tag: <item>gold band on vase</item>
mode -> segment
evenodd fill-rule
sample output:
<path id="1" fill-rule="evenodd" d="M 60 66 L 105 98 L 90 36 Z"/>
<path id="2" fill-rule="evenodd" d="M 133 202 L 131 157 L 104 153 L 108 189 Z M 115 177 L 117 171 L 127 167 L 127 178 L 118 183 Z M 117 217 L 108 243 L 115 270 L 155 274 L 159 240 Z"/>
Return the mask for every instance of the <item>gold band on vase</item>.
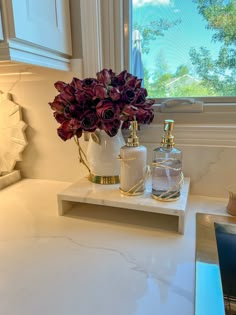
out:
<path id="1" fill-rule="evenodd" d="M 91 173 L 90 172 L 88 179 L 93 183 L 107 185 L 114 184 L 118 184 L 120 182 L 119 175 L 115 176 L 105 176 L 95 175 Z"/>

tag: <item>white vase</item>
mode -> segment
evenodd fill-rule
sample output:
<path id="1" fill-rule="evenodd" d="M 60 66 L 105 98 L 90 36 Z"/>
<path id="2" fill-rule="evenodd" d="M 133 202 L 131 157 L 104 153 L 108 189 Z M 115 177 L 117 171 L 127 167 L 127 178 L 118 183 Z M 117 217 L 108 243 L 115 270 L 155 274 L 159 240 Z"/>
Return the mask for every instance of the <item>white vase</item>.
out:
<path id="1" fill-rule="evenodd" d="M 123 136 L 120 129 L 119 130 L 116 136 L 112 137 L 106 134 L 106 132 L 102 130 L 98 130 L 93 134 L 90 137 L 87 150 L 87 157 L 88 163 L 91 173 L 89 177 L 90 181 L 101 184 L 114 184 L 119 183 L 120 163 L 118 157 L 120 153 L 120 149 L 125 143 Z"/>

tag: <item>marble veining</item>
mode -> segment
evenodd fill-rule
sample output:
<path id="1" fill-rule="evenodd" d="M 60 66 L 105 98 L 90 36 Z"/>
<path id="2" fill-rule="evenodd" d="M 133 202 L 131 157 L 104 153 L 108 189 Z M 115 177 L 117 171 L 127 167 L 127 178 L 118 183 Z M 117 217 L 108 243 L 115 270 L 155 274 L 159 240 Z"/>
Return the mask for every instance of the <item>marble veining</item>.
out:
<path id="1" fill-rule="evenodd" d="M 226 198 L 228 194 L 225 186 L 231 185 L 235 183 L 234 162 L 233 156 L 235 156 L 236 151 L 235 147 L 213 146 L 207 146 L 207 147 L 198 145 L 200 146 L 194 146 L 188 147 L 184 146 L 182 147 L 183 153 L 184 158 L 183 163 L 184 172 L 185 176 L 190 176 L 191 180 L 191 193 L 193 194 Z"/>
<path id="2" fill-rule="evenodd" d="M 154 315 L 158 314 L 167 315 L 194 315 L 195 263 L 195 213 L 199 210 L 206 213 L 219 213 L 224 214 L 227 200 L 223 199 L 215 199 L 196 196 L 190 196 L 187 214 L 185 235 L 181 235 L 168 231 L 160 230 L 152 227 L 152 218 L 146 213 L 146 225 L 134 225 L 128 220 L 130 213 L 124 212 L 119 214 L 119 208 L 116 213 L 111 207 L 104 207 L 103 211 L 109 213 L 110 219 L 106 220 L 95 216 L 94 211 L 96 205 L 84 208 L 88 216 L 80 216 L 81 209 L 75 209 L 69 214 L 65 216 L 58 216 L 56 195 L 69 185 L 64 182 L 37 180 L 23 180 L 0 192 L 0 314 L 9 315 L 72 315 L 76 314 L 85 315 Z M 122 221 L 117 219 L 120 214 Z"/>
<path id="3" fill-rule="evenodd" d="M 211 157 L 208 161 L 204 160 L 205 165 L 203 165 L 203 166 L 200 170 L 195 178 L 195 184 L 197 184 L 203 180 L 204 178 L 204 177 L 208 176 L 211 171 L 212 167 L 213 167 L 218 163 L 221 161 L 221 157 L 222 153 L 224 150 L 223 148 L 218 148 L 215 155 Z"/>
<path id="4" fill-rule="evenodd" d="M 23 243 L 23 247 L 39 246 L 43 246 L 51 243 L 64 241 L 71 243 L 81 252 L 81 249 L 103 252 L 108 253 L 104 255 L 115 255 L 114 258 L 117 256 L 121 257 L 129 271 L 137 272 L 140 275 L 145 277 L 147 286 L 147 291 L 144 296 L 148 297 L 151 293 L 149 291 L 161 294 L 162 296 L 167 294 L 165 287 L 169 289 L 173 294 L 181 297 L 188 302 L 192 303 L 192 296 L 193 292 L 190 292 L 182 287 L 171 282 L 171 279 L 169 279 L 169 275 L 161 274 L 157 271 L 149 270 L 148 266 L 143 265 L 134 258 L 118 249 L 100 246 L 85 244 L 76 241 L 70 237 L 62 236 L 49 236 L 42 236 L 29 237 L 17 240 L 0 240 L 0 242 L 16 242 L 20 249 Z M 138 312 L 133 314 L 138 314 L 143 307 L 141 301 L 142 303 L 142 297 L 138 304 L 139 304 Z M 146 310 L 143 309 L 142 315 L 146 314 Z M 102 256 L 105 253 L 101 253 Z M 152 297 L 155 299 L 155 296 Z M 65 246 L 69 247 L 68 245 Z"/>
<path id="5" fill-rule="evenodd" d="M 159 281 L 166 285 L 170 286 L 171 284 L 171 283 L 156 271 L 149 271 L 145 265 L 141 265 L 133 258 L 121 251 L 113 248 L 108 248 L 104 247 L 87 245 L 80 243 L 79 243 L 68 237 L 67 238 L 67 239 L 75 244 L 80 247 L 83 247 L 88 249 L 97 250 L 107 251 L 114 254 L 117 254 L 122 257 L 127 264 L 129 264 L 133 265 L 130 269 L 137 272 L 141 273 L 145 275 L 148 280 L 152 279 L 152 283 L 153 281 L 154 280 Z M 191 294 L 186 290 L 185 290 L 178 286 L 174 285 L 171 285 L 171 290 L 177 294 L 185 298 L 190 301 L 191 301 Z"/>

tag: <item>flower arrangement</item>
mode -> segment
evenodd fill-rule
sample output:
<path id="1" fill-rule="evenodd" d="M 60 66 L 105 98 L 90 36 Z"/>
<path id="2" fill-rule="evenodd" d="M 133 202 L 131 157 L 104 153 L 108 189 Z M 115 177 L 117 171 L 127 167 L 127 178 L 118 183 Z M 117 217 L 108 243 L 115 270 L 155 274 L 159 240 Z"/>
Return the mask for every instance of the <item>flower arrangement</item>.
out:
<path id="1" fill-rule="evenodd" d="M 58 80 L 54 85 L 59 94 L 55 96 L 53 102 L 49 102 L 50 107 L 54 111 L 53 114 L 56 120 L 60 125 L 57 130 L 59 137 L 65 141 L 73 137 L 78 147 L 80 162 L 85 165 L 91 175 L 86 156 L 80 145 L 79 140 L 83 132 L 91 132 L 95 139 L 97 134 L 93 133 L 98 129 L 103 130 L 111 137 L 115 136 L 118 132 L 119 128 L 129 128 L 131 120 L 136 120 L 140 124 L 150 124 L 154 117 L 154 111 L 152 107 L 154 101 L 146 99 L 147 95 L 146 89 L 140 86 L 142 81 L 125 70 L 117 75 L 111 70 L 104 69 L 96 74 L 96 78 L 88 78 L 81 80 L 74 77 L 71 83 L 66 83 Z"/>
<path id="2" fill-rule="evenodd" d="M 154 101 L 146 99 L 147 95 L 146 89 L 140 86 L 142 81 L 125 70 L 117 75 L 111 70 L 104 69 L 96 74 L 96 78 L 88 78 L 81 80 L 77 78 L 73 78 L 72 83 L 67 83 L 60 81 L 55 82 L 55 87 L 59 93 L 49 104 L 54 112 L 53 114 L 56 120 L 60 125 L 57 131 L 60 138 L 65 141 L 73 137 L 80 138 L 83 132 L 93 132 L 97 129 L 103 130 L 111 137 L 115 136 L 120 128 L 128 128 L 132 120 L 136 119 L 139 124 L 149 124 L 153 121 L 154 113 L 152 106 Z"/>

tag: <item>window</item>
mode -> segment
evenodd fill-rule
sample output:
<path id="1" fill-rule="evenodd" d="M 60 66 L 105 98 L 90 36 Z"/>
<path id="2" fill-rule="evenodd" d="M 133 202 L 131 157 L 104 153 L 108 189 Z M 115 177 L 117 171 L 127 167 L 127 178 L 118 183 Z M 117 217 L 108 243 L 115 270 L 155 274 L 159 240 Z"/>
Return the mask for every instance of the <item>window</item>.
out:
<path id="1" fill-rule="evenodd" d="M 100 69 L 105 68 L 111 68 L 116 72 L 126 69 L 132 71 L 130 57 L 132 49 L 131 45 L 132 41 L 132 32 L 130 28 L 134 19 L 134 13 L 132 18 L 132 0 L 81 0 L 80 4 L 81 8 L 81 21 L 83 42 L 82 46 L 83 50 L 83 60 L 84 76 L 92 76 Z M 206 121 L 216 113 L 217 121 L 223 124 L 228 122 L 225 119 L 221 120 L 222 113 L 226 114 L 229 119 L 229 123 L 232 124 L 233 115 L 236 115 L 236 95 L 229 97 L 217 97 L 219 96 L 206 97 L 202 96 L 197 98 L 204 101 L 204 112 L 207 113 Z M 196 3 L 191 0 L 155 0 L 164 3 L 173 3 L 183 3 L 186 5 L 190 2 Z M 165 33 L 180 27 L 178 20 L 173 26 L 168 29 Z M 182 54 L 180 50 L 178 53 L 175 49 L 169 49 L 174 56 Z M 217 0 L 217 3 L 229 3 L 231 0 Z M 157 104 L 162 102 L 163 98 L 159 97 L 156 101 Z M 179 68 L 179 74 L 184 72 L 185 68 Z M 231 30 L 233 35 L 236 31 L 236 26 Z M 159 36 L 158 40 L 164 40 L 165 36 Z M 198 121 L 203 122 L 203 114 Z M 170 48 L 172 47 L 172 43 L 168 41 Z M 165 98 L 170 98 L 171 96 L 167 94 Z M 154 0 L 146 0 L 147 3 Z M 236 15 L 232 17 L 233 22 Z M 163 5 L 158 7 L 163 9 Z M 235 62 L 234 57 L 231 62 Z M 148 96 L 152 96 L 151 91 Z M 202 21 L 203 17 L 199 16 Z M 195 116 L 194 121 L 198 118 Z M 158 47 L 157 44 L 154 48 Z M 232 70 L 235 71 L 236 67 Z M 236 24 L 232 22 L 234 26 Z M 187 117 L 189 123 L 189 117 Z"/>
<path id="2" fill-rule="evenodd" d="M 217 0 L 213 1 L 203 0 L 131 0 L 131 17 L 130 21 L 132 38 L 131 57 L 132 72 L 138 76 L 144 78 L 144 85 L 148 91 L 148 95 L 155 98 L 186 97 L 212 97 L 212 101 L 223 100 L 217 97 L 224 97 L 223 101 L 235 102 L 236 90 L 236 0 Z"/>
<path id="3" fill-rule="evenodd" d="M 80 0 L 82 37 L 83 69 L 83 77 L 94 76 L 97 71 L 103 68 L 110 68 L 117 72 L 126 69 L 130 69 L 129 46 L 131 35 L 129 27 L 131 19 L 131 0 Z M 143 143 L 148 147 L 149 151 L 153 149 L 153 145 L 157 143 L 157 139 L 162 133 L 164 119 L 174 119 L 176 123 L 175 133 L 178 143 L 185 146 L 188 151 L 194 146 L 206 148 L 206 152 L 208 152 L 208 146 L 213 148 L 212 154 L 217 154 L 216 160 L 224 155 L 224 148 L 236 148 L 236 97 L 213 97 L 204 98 L 204 102 L 203 111 L 198 113 L 187 111 L 185 112 L 176 110 L 176 112 L 161 112 L 161 98 L 156 99 L 155 110 L 155 117 L 153 123 L 144 129 L 141 129 L 140 134 Z M 187 3 L 193 0 L 181 0 L 182 2 Z M 217 147 L 223 148 L 218 151 Z M 233 156 L 234 151 L 230 154 Z M 161 0 L 163 2 L 168 0 Z M 221 1 L 217 0 L 217 3 Z"/>

